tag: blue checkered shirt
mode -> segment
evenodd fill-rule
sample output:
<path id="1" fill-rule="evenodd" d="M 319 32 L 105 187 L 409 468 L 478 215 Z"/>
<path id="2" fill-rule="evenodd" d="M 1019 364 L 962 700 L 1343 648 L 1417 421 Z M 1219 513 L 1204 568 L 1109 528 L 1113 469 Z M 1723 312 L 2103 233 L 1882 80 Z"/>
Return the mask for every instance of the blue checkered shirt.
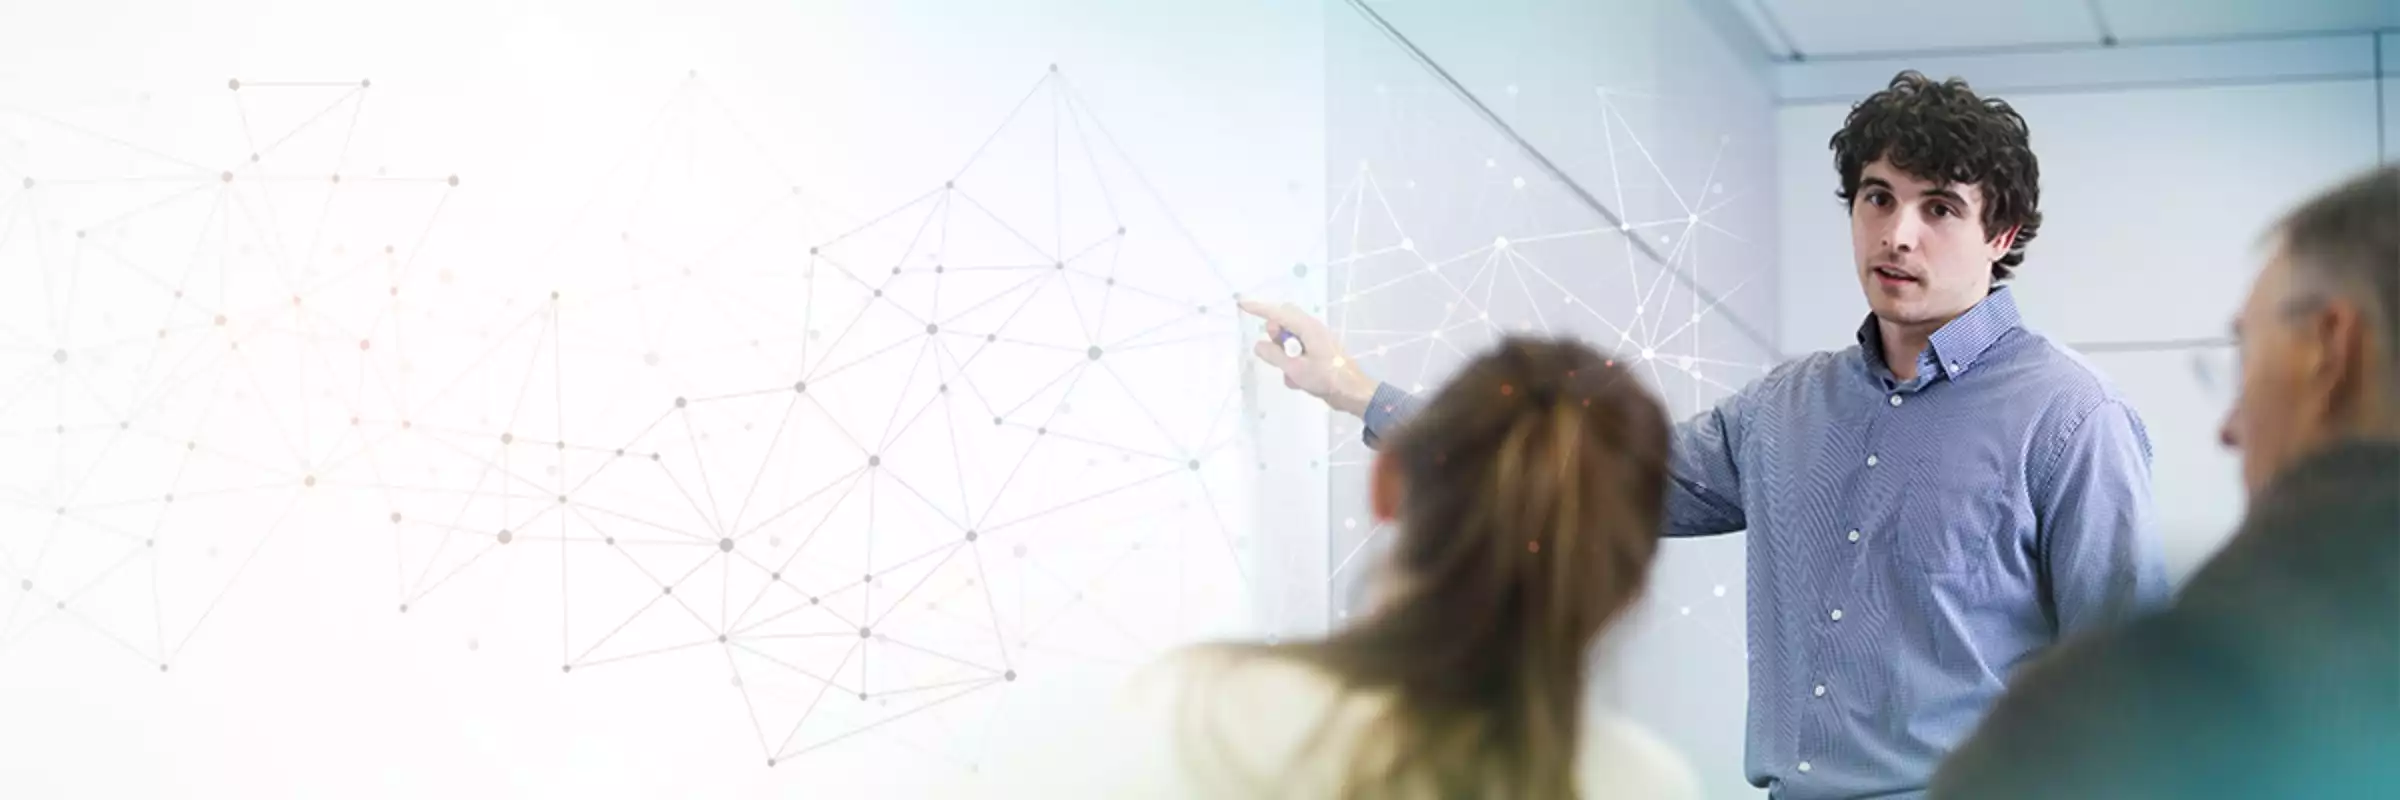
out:
<path id="1" fill-rule="evenodd" d="M 1665 535 L 1698 536 L 1748 530 L 1749 707 L 1745 771 L 1776 799 L 1919 797 L 1939 759 L 1964 739 L 2001 693 L 2010 671 L 2062 637 L 2163 605 L 2170 593 L 2153 524 L 2149 442 L 2141 418 L 2098 372 L 2071 351 L 2024 327 L 2011 292 L 2004 286 L 1934 334 L 1913 380 L 1901 381 L 1884 364 L 1875 320 L 1869 316 L 1854 347 L 1809 355 L 1780 367 L 1676 428 Z M 1369 447 L 1412 414 L 1416 399 L 1388 384 L 1379 387 L 1364 418 Z"/>

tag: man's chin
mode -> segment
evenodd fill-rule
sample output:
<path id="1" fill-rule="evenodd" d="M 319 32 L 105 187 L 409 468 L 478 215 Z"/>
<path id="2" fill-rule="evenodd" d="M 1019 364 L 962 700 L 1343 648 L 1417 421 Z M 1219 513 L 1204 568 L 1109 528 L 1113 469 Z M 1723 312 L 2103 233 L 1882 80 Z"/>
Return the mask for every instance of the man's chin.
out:
<path id="1" fill-rule="evenodd" d="M 1915 326 L 1924 324 L 1938 319 L 1940 315 L 1929 312 L 1921 303 L 1891 301 L 1884 298 L 1870 299 L 1871 312 L 1880 322 L 1903 326 Z"/>
<path id="2" fill-rule="evenodd" d="M 1897 321 L 1911 316 L 1917 304 L 1893 297 L 1877 289 L 1871 289 L 1867 297 L 1870 309 L 1877 318 L 1888 321 Z"/>

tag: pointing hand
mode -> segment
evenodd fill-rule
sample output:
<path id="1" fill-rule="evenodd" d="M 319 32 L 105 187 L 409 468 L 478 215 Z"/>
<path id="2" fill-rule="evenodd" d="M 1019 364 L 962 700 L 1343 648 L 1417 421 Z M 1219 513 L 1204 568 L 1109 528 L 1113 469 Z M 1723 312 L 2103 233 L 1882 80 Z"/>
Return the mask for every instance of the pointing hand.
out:
<path id="1" fill-rule="evenodd" d="M 1324 324 L 1293 305 L 1245 299 L 1238 304 L 1243 312 L 1266 320 L 1266 336 L 1252 348 L 1259 359 L 1282 372 L 1286 387 L 1301 390 L 1327 403 L 1330 407 L 1354 415 L 1363 415 L 1379 383 L 1365 374 Z M 1296 340 L 1300 346 L 1300 355 L 1289 355 L 1283 342 L 1288 338 Z"/>

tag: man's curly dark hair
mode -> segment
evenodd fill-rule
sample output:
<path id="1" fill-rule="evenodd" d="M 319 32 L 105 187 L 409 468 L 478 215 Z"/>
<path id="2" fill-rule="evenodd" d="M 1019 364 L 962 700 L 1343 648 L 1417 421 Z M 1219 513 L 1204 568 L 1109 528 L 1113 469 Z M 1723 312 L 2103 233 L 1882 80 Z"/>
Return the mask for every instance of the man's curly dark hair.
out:
<path id="1" fill-rule="evenodd" d="M 1994 284 L 2006 281 L 2023 261 L 2027 244 L 2036 237 L 2040 223 L 2038 162 L 2030 147 L 2027 122 L 2001 99 L 1978 97 L 1963 79 L 1954 78 L 1938 83 L 1911 69 L 1898 74 L 1886 88 L 1857 103 L 1830 142 L 1841 181 L 1839 197 L 1849 208 L 1865 167 L 1880 158 L 1888 159 L 1893 167 L 1922 179 L 1980 186 L 1984 202 L 1981 220 L 1989 242 L 2016 226 L 2018 233 L 2009 250 L 1991 266 Z"/>

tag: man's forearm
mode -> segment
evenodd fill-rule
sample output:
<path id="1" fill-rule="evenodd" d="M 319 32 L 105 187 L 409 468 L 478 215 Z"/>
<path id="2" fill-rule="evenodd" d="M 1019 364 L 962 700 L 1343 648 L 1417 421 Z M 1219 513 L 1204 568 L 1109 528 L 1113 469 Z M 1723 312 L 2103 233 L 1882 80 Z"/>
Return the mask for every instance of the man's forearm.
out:
<path id="1" fill-rule="evenodd" d="M 1329 406 L 1340 412 L 1364 419 L 1374 397 L 1382 383 L 1359 370 L 1352 364 L 1345 363 L 1338 366 L 1332 390 L 1326 400 Z"/>

